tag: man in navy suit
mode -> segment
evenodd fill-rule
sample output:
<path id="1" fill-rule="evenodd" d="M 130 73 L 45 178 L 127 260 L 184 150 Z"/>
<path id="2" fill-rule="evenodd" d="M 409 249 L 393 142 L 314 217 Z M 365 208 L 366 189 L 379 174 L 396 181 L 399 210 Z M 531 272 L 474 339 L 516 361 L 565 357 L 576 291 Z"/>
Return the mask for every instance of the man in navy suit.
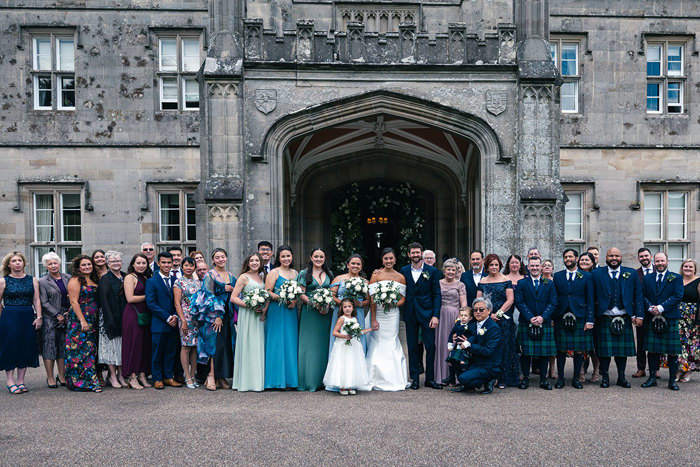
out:
<path id="1" fill-rule="evenodd" d="M 501 333 L 500 327 L 489 317 L 493 308 L 489 299 L 477 298 L 473 303 L 472 311 L 475 319 L 469 322 L 465 335 L 459 338 L 463 343 L 464 348 L 471 352 L 471 359 L 466 370 L 458 376 L 461 387 L 455 390 L 460 392 L 486 386 L 481 394 L 490 394 L 493 390 L 494 383 L 500 372 L 500 367 L 502 358 Z"/>
<path id="2" fill-rule="evenodd" d="M 636 330 L 637 358 L 637 372 L 632 375 L 633 378 L 637 378 L 644 377 L 647 364 L 647 358 L 644 339 L 646 331 L 646 319 L 644 324 Z M 644 276 L 655 273 L 654 265 L 652 263 L 652 254 L 648 248 L 643 247 L 638 250 L 638 262 L 640 263 L 640 267 L 636 270 L 641 283 L 643 280 Z"/>
<path id="3" fill-rule="evenodd" d="M 608 373 L 612 357 L 614 357 L 618 373 L 617 385 L 624 388 L 632 387 L 625 377 L 627 357 L 636 356 L 634 338 L 632 326 L 640 326 L 643 321 L 643 303 L 641 291 L 641 284 L 634 269 L 621 266 L 622 258 L 620 250 L 616 248 L 610 248 L 606 255 L 606 261 L 607 267 L 601 267 L 592 271 L 595 300 L 595 309 L 596 319 L 595 326 L 597 339 L 596 344 L 596 353 L 600 359 L 601 385 L 602 389 L 610 386 Z"/>
<path id="4" fill-rule="evenodd" d="M 159 270 L 146 282 L 145 296 L 148 309 L 152 312 L 153 316 L 151 323 L 152 343 L 152 377 L 155 389 L 163 389 L 165 385 L 176 387 L 182 386 L 182 384 L 174 380 L 174 363 L 179 337 L 177 328 L 178 324 L 177 316 L 175 311 L 172 287 L 175 281 L 174 277 L 170 275 L 172 264 L 172 255 L 167 252 L 160 252 L 157 257 Z"/>
<path id="5" fill-rule="evenodd" d="M 646 312 L 644 321 L 646 330 L 645 343 L 645 348 L 648 352 L 649 367 L 650 373 L 648 380 L 641 386 L 645 388 L 656 386 L 656 373 L 659 369 L 660 355 L 665 353 L 668 358 L 669 377 L 668 388 L 672 390 L 680 390 L 675 380 L 678 369 L 678 355 L 681 351 L 681 346 L 679 332 L 679 320 L 681 316 L 678 306 L 683 297 L 684 289 L 682 277 L 667 270 L 668 264 L 667 256 L 663 252 L 659 252 L 654 257 L 655 274 L 645 275 L 643 282 L 643 293 Z M 663 320 L 667 323 L 665 329 L 656 328 L 654 320 Z"/>
<path id="6" fill-rule="evenodd" d="M 476 250 L 470 254 L 470 262 L 471 270 L 462 273 L 459 280 L 465 285 L 467 297 L 467 304 L 471 306 L 477 296 L 477 286 L 483 275 L 483 266 L 484 256 L 482 251 Z"/>
<path id="7" fill-rule="evenodd" d="M 541 261 L 539 257 L 530 257 L 528 261 L 529 275 L 518 282 L 515 293 L 515 304 L 520 312 L 518 331 L 518 341 L 523 352 L 520 359 L 523 376 L 519 389 L 527 389 L 529 385 L 529 376 L 532 356 L 540 357 L 539 362 L 540 388 L 550 390 L 553 388 L 547 380 L 547 373 L 549 358 L 557 353 L 551 320 L 557 306 L 557 296 L 555 287 L 552 281 L 541 277 Z M 541 338 L 533 339 L 529 334 L 528 329 L 534 326 L 541 326 Z"/>
<path id="8" fill-rule="evenodd" d="M 434 381 L 435 331 L 439 322 L 441 303 L 441 293 L 438 270 L 423 263 L 422 258 L 422 246 L 415 242 L 409 245 L 409 256 L 411 264 L 404 266 L 401 271 L 406 281 L 406 297 L 404 307 L 404 319 L 406 327 L 406 337 L 409 355 L 409 370 L 412 380 L 411 389 L 419 389 L 420 362 L 421 358 L 418 345 L 418 338 L 419 328 L 422 332 L 423 343 L 426 352 L 425 373 L 425 386 L 440 390 L 443 386 Z"/>
<path id="9" fill-rule="evenodd" d="M 554 284 L 556 289 L 558 306 L 554 316 L 554 330 L 557 349 L 557 358 L 558 378 L 554 388 L 563 388 L 567 351 L 574 351 L 574 376 L 572 380 L 572 386 L 577 389 L 584 388 L 578 379 L 583 363 L 583 352 L 589 352 L 593 350 L 593 340 L 592 331 L 594 327 L 594 296 L 590 273 L 578 270 L 577 264 L 578 254 L 576 250 L 569 248 L 563 252 L 563 260 L 566 269 L 558 272 L 553 275 Z M 564 316 L 568 313 L 573 313 L 575 321 L 575 329 L 566 329 Z M 572 316 L 568 315 L 566 319 L 570 321 Z"/>

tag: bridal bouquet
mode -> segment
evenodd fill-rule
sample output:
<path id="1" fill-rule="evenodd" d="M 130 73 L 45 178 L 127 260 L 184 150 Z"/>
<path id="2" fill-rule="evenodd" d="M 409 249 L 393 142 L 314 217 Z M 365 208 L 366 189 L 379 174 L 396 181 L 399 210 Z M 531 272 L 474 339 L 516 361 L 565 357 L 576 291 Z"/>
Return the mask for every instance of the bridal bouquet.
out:
<path id="1" fill-rule="evenodd" d="M 344 281 L 345 290 L 344 293 L 344 297 L 350 299 L 354 301 L 362 301 L 366 298 L 368 291 L 368 286 L 364 279 L 360 277 L 354 277 Z"/>
<path id="2" fill-rule="evenodd" d="M 325 288 L 317 288 L 309 298 L 309 305 L 318 310 L 320 314 L 324 315 L 328 313 L 328 308 L 333 302 L 333 298 L 332 293 L 329 289 Z"/>
<path id="3" fill-rule="evenodd" d="M 384 312 L 389 313 L 390 309 L 396 306 L 402 295 L 398 286 L 394 281 L 387 281 L 389 282 L 378 283 L 377 287 L 371 297 L 375 304 L 382 307 Z"/>
<path id="4" fill-rule="evenodd" d="M 244 293 L 242 299 L 246 305 L 246 307 L 257 312 L 261 312 L 263 307 L 265 303 L 269 301 L 270 297 L 269 293 L 263 289 L 256 288 L 252 290 Z"/>
<path id="5" fill-rule="evenodd" d="M 352 345 L 352 338 L 360 338 L 362 334 L 362 329 L 358 322 L 354 321 L 350 321 L 345 323 L 342 328 L 345 333 L 351 336 L 351 339 L 345 341 L 345 345 Z"/>
<path id="6" fill-rule="evenodd" d="M 290 280 L 285 282 L 280 286 L 279 295 L 279 303 L 288 306 L 292 302 L 298 299 L 300 295 L 302 295 L 303 291 L 298 281 Z"/>

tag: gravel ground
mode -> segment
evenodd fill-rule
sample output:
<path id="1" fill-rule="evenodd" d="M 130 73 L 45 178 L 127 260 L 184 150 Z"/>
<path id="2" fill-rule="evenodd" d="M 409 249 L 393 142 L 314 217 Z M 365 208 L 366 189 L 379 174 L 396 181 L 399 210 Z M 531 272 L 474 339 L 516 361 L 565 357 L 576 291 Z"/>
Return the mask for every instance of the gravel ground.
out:
<path id="1" fill-rule="evenodd" d="M 47 388 L 42 368 L 28 371 L 29 393 L 20 396 L 0 395 L 1 424 L 0 443 L 4 452 L 0 465 L 60 465 L 83 464 L 125 465 L 150 464 L 197 465 L 208 464 L 293 465 L 466 464 L 470 465 L 529 464 L 568 465 L 638 464 L 643 465 L 697 465 L 697 451 L 688 448 L 697 444 L 700 386 L 698 374 L 678 392 L 668 391 L 665 371 L 659 388 L 641 389 L 637 379 L 629 391 L 615 386 L 603 391 L 597 384 L 586 383 L 584 389 L 540 390 L 534 377 L 527 392 L 513 388 L 497 390 L 492 395 L 462 394 L 424 388 L 396 393 L 371 392 L 345 397 L 325 392 L 270 391 L 262 393 L 240 393 L 229 390 L 210 391 L 167 388 L 162 391 L 106 388 L 102 394 L 79 393 Z M 628 368 L 635 366 L 630 358 Z"/>

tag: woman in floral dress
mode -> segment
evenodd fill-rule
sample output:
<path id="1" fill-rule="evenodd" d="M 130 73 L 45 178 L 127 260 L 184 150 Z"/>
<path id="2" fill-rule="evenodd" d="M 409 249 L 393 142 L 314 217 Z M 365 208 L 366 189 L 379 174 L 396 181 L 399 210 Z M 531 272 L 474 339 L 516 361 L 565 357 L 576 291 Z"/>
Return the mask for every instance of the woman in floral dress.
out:
<path id="1" fill-rule="evenodd" d="M 194 389 L 199 386 L 194 377 L 197 366 L 197 344 L 198 326 L 197 321 L 191 316 L 191 298 L 201 287 L 201 282 L 193 275 L 196 267 L 195 260 L 190 257 L 185 257 L 182 262 L 181 266 L 182 272 L 182 277 L 177 280 L 173 286 L 174 300 L 175 307 L 180 321 L 180 336 L 181 346 L 180 359 L 185 375 L 187 387 L 190 389 Z"/>
<path id="2" fill-rule="evenodd" d="M 682 263 L 680 272 L 682 274 L 684 286 L 684 295 L 678 309 L 681 311 L 680 330 L 680 334 L 682 351 L 679 357 L 679 374 L 677 380 L 681 382 L 690 382 L 691 372 L 700 372 L 700 327 L 698 317 L 698 310 L 700 298 L 700 277 L 697 276 L 697 263 L 692 259 L 687 259 Z"/>
<path id="3" fill-rule="evenodd" d="M 102 390 L 97 378 L 96 367 L 97 345 L 99 335 L 98 322 L 97 285 L 99 279 L 91 257 L 84 255 L 79 255 L 72 263 L 72 276 L 68 285 L 68 291 L 71 308 L 67 319 L 65 360 L 66 366 L 66 382 L 68 390 L 101 392 Z"/>

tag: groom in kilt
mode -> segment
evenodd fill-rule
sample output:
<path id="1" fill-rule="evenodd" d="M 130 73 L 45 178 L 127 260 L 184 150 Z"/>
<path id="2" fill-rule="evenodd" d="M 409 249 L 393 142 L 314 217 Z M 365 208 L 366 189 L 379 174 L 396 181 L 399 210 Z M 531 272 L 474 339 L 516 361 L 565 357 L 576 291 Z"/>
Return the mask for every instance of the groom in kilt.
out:
<path id="1" fill-rule="evenodd" d="M 659 369 L 660 359 L 661 354 L 666 354 L 668 358 L 669 377 L 668 388 L 672 390 L 680 390 L 675 380 L 678 369 L 678 355 L 681 351 L 679 328 L 680 313 L 678 306 L 683 297 L 684 289 L 682 277 L 667 270 L 668 264 L 667 256 L 661 252 L 654 255 L 654 264 L 656 272 L 645 276 L 643 280 L 643 293 L 646 312 L 645 317 L 645 349 L 648 353 L 650 374 L 648 380 L 641 386 L 645 388 L 657 386 L 656 373 Z"/>
<path id="2" fill-rule="evenodd" d="M 520 361 L 523 378 L 519 386 L 520 389 L 527 389 L 529 385 L 529 373 L 532 357 L 548 357 L 556 355 L 557 351 L 551 320 L 557 306 L 557 295 L 553 281 L 541 278 L 541 258 L 532 256 L 528 261 L 529 275 L 519 281 L 515 291 L 515 304 L 520 313 L 517 341 L 521 348 L 521 354 Z M 552 385 L 546 380 L 549 358 L 539 358 L 540 388 L 552 391 Z"/>
<path id="3" fill-rule="evenodd" d="M 616 385 L 625 388 L 631 387 L 625 376 L 627 357 L 636 356 L 634 336 L 632 326 L 640 326 L 643 322 L 643 300 L 641 292 L 641 284 L 634 269 L 621 266 L 622 258 L 620 250 L 616 248 L 610 248 L 606 255 L 606 267 L 595 269 L 591 273 L 594 287 L 596 320 L 595 324 L 596 334 L 596 353 L 600 359 L 601 388 L 608 388 L 610 384 L 609 379 L 609 369 L 611 360 L 614 356 L 618 374 Z"/>
<path id="4" fill-rule="evenodd" d="M 583 352 L 590 352 L 593 348 L 594 308 L 594 298 L 593 287 L 590 273 L 578 270 L 577 265 L 578 253 L 573 248 L 567 248 L 563 254 L 565 269 L 554 274 L 553 279 L 557 294 L 558 305 L 554 320 L 555 341 L 557 348 L 557 358 L 558 378 L 554 388 L 560 389 L 564 387 L 564 374 L 567 351 L 574 351 L 574 374 L 571 385 L 578 390 L 584 388 L 578 379 L 583 363 Z"/>

